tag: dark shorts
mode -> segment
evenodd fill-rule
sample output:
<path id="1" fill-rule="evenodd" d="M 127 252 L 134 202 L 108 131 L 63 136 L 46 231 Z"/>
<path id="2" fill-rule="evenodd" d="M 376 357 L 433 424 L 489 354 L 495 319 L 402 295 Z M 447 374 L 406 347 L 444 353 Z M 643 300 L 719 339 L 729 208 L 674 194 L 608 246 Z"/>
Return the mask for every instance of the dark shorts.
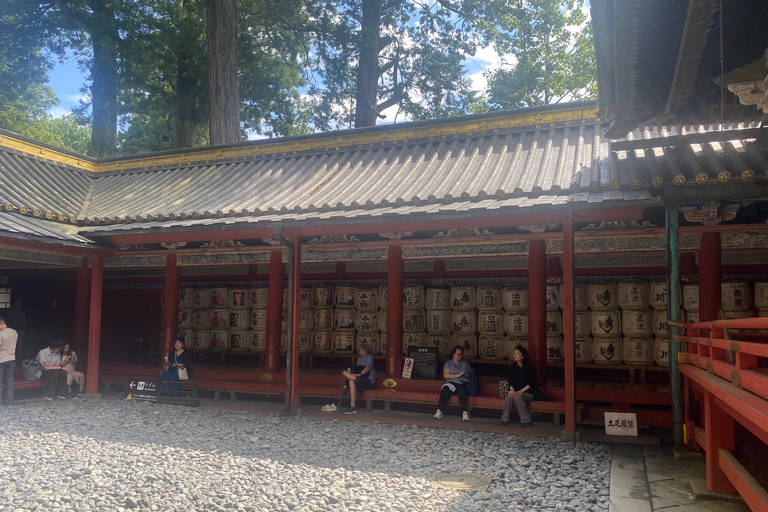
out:
<path id="1" fill-rule="evenodd" d="M 359 377 L 355 382 L 357 391 L 360 392 L 371 389 L 374 387 L 371 382 L 369 378 L 365 378 Z"/>

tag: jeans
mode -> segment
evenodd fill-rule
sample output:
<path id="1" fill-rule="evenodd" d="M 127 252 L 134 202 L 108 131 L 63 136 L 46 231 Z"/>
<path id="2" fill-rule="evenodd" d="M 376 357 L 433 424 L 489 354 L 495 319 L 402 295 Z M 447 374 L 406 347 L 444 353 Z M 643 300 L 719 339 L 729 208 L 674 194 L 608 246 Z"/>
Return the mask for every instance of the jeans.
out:
<path id="1" fill-rule="evenodd" d="M 42 380 L 47 383 L 46 388 L 45 395 L 50 398 L 54 398 L 57 396 L 66 396 L 67 392 L 66 377 L 67 379 L 67 372 L 62 369 L 57 369 L 45 370 L 42 370 Z"/>
<path id="2" fill-rule="evenodd" d="M 15 364 L 15 360 L 0 363 L 0 387 L 2 387 L 2 394 L 0 397 L 0 405 L 5 406 L 10 406 L 13 402 L 13 387 Z"/>

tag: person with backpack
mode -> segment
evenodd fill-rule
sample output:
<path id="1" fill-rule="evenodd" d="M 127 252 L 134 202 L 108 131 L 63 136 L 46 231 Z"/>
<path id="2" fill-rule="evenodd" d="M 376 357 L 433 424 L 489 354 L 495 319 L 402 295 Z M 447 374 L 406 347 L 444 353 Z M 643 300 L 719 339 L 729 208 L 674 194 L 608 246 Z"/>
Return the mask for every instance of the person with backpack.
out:
<path id="1" fill-rule="evenodd" d="M 442 386 L 439 398 L 438 408 L 434 416 L 435 419 L 440 419 L 444 416 L 442 411 L 447 403 L 451 395 L 457 394 L 462 411 L 462 421 L 469 421 L 468 407 L 466 387 L 470 381 L 471 371 L 471 367 L 463 358 L 464 349 L 459 345 L 455 345 L 452 349 L 451 354 L 452 359 L 447 361 L 444 366 L 443 375 L 447 382 Z"/>
<path id="2" fill-rule="evenodd" d="M 522 428 L 528 428 L 532 426 L 532 422 L 530 412 L 528 411 L 527 404 L 533 401 L 537 388 L 537 382 L 535 370 L 529 359 L 527 349 L 520 344 L 514 349 L 513 356 L 514 362 L 509 366 L 508 378 L 509 390 L 504 403 L 504 407 L 501 418 L 502 424 L 505 426 L 509 424 L 510 413 L 513 406 L 517 409 L 519 415 Z"/>

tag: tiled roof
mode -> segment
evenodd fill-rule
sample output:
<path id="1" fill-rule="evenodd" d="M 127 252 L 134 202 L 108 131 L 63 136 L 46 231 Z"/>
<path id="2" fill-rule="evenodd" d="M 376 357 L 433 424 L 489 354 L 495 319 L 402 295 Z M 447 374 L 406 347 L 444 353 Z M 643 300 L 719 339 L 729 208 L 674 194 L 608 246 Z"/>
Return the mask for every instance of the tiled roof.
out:
<path id="1" fill-rule="evenodd" d="M 33 240 L 55 240 L 61 242 L 73 242 L 76 244 L 92 244 L 90 240 L 78 234 L 79 227 L 56 222 L 50 222 L 42 218 L 5 212 L 0 212 L 0 231 L 9 237 Z"/>

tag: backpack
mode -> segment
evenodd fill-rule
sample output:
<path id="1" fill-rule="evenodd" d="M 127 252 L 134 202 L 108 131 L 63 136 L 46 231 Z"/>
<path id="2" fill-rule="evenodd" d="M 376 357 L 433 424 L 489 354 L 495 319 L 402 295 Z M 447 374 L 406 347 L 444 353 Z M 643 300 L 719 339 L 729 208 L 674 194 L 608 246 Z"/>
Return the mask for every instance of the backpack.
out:
<path id="1" fill-rule="evenodd" d="M 477 396 L 479 393 L 479 384 L 475 368 L 470 366 L 470 371 L 469 382 L 465 384 L 465 390 L 467 396 Z"/>

